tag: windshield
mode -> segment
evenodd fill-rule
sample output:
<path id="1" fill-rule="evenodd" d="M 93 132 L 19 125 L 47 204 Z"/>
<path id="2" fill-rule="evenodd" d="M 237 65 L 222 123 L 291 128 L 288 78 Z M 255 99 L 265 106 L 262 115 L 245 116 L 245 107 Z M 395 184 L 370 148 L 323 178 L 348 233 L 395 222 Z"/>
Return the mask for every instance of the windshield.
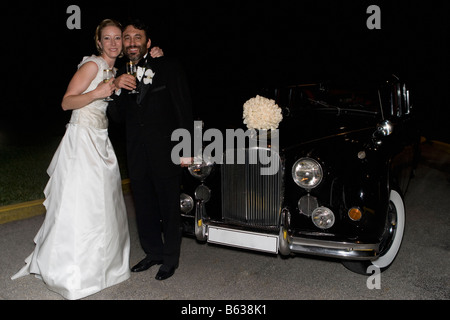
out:
<path id="1" fill-rule="evenodd" d="M 321 84 L 304 84 L 298 85 L 266 90 L 266 94 L 272 99 L 282 108 L 287 108 L 291 110 L 307 108 L 316 108 L 336 110 L 342 110 L 360 112 L 366 112 L 376 114 L 380 111 L 379 99 L 377 90 L 351 90 L 340 88 L 336 88 L 326 87 Z"/>

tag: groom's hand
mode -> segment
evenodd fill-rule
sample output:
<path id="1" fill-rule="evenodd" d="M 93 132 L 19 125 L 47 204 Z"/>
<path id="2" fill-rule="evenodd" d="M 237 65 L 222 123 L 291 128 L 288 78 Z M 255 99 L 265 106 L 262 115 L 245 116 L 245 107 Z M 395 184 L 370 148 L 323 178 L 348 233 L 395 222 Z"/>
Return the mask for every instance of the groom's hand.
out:
<path id="1" fill-rule="evenodd" d="M 127 74 L 123 74 L 115 79 L 114 82 L 115 85 L 117 89 L 122 89 L 131 90 L 129 91 L 136 89 L 136 79 L 134 76 Z"/>

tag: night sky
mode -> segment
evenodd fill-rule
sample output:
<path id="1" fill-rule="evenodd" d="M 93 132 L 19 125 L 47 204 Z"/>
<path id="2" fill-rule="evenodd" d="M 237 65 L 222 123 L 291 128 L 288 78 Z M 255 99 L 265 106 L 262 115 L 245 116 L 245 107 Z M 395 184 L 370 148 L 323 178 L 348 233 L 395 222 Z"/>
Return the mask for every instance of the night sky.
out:
<path id="1" fill-rule="evenodd" d="M 96 53 L 93 39 L 95 28 L 102 19 L 110 17 L 124 22 L 130 16 L 138 17 L 151 25 L 153 44 L 162 47 L 166 55 L 180 58 L 188 75 L 193 97 L 195 117 L 213 121 L 242 116 L 242 103 L 255 95 L 259 88 L 316 81 L 346 82 L 350 85 L 377 81 L 394 73 L 409 84 L 415 110 L 423 121 L 422 132 L 427 138 L 450 142 L 448 123 L 449 62 L 450 52 L 448 44 L 450 37 L 448 1 L 277 1 L 148 1 L 144 5 L 137 1 L 110 2 L 86 1 L 61 1 L 8 4 L 2 11 L 2 30 L 6 34 L 2 60 L 5 66 L 3 77 L 7 82 L 0 110 L 0 131 L 13 132 L 31 132 L 34 136 L 63 133 L 71 112 L 62 111 L 60 104 L 64 92 L 82 57 Z M 77 4 L 81 10 L 81 29 L 68 30 L 66 23 L 71 14 L 66 13 L 67 6 Z M 371 4 L 378 5 L 381 11 L 381 29 L 369 30 L 365 23 L 371 15 L 365 12 Z"/>

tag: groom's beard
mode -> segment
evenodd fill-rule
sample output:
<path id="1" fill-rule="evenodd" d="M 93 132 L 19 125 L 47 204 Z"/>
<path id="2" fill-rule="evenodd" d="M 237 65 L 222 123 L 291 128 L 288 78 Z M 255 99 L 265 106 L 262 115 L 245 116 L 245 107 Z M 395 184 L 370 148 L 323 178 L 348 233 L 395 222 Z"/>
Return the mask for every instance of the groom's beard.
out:
<path id="1" fill-rule="evenodd" d="M 136 63 L 147 53 L 146 47 L 145 45 L 143 46 L 129 46 L 125 48 L 125 53 L 130 60 Z"/>

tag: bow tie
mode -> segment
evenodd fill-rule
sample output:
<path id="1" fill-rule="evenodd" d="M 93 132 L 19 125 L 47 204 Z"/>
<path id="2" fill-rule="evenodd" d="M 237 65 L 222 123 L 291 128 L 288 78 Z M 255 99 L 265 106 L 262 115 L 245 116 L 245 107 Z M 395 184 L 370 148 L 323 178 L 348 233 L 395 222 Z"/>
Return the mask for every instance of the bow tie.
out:
<path id="1" fill-rule="evenodd" d="M 144 67 L 147 63 L 147 59 L 142 58 L 138 63 L 137 66 L 140 67 Z"/>
<path id="2" fill-rule="evenodd" d="M 143 58 L 138 62 L 137 66 L 140 67 L 147 68 L 151 68 L 151 62 L 153 59 L 150 55 L 150 53 L 148 53 L 145 58 Z"/>

